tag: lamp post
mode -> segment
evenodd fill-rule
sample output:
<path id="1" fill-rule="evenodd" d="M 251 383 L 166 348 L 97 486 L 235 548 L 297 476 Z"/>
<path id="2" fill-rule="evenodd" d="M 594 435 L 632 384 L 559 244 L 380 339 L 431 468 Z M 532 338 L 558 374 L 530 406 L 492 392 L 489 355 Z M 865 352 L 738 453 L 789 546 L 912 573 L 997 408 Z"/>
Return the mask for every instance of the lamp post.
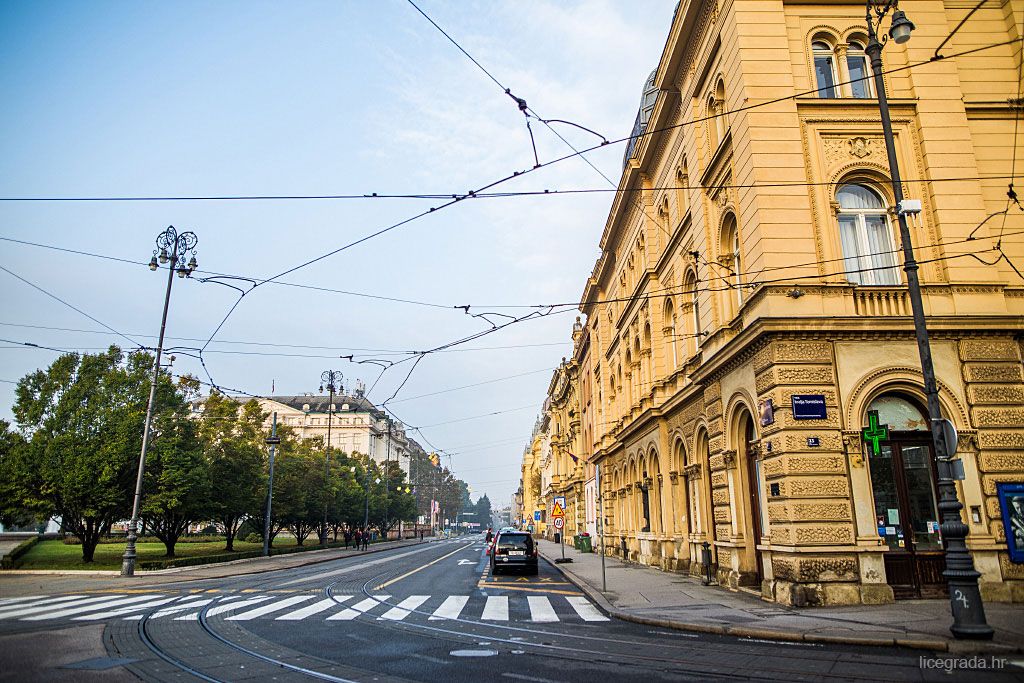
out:
<path id="1" fill-rule="evenodd" d="M 168 264 L 168 275 L 157 347 L 154 362 L 146 414 L 131 517 L 127 533 L 127 544 L 123 555 L 121 572 L 121 576 L 134 576 L 136 561 L 136 547 L 145 464 L 151 427 L 153 408 L 161 358 L 173 278 L 175 273 L 181 278 L 188 276 L 197 268 L 196 254 L 195 250 L 198 240 L 196 235 L 190 231 L 179 234 L 172 225 L 156 237 L 156 247 L 148 267 L 154 272 L 163 264 Z M 184 261 L 188 252 L 192 253 L 187 265 Z"/>
<path id="2" fill-rule="evenodd" d="M 328 535 L 329 479 L 332 416 L 333 412 L 335 391 L 343 391 L 342 384 L 343 376 L 340 371 L 328 370 L 322 373 L 321 378 L 320 392 L 324 392 L 325 386 L 329 392 L 327 438 L 325 444 L 325 468 L 324 491 L 324 511 L 320 542 L 321 547 L 326 548 Z"/>
<path id="3" fill-rule="evenodd" d="M 276 445 L 281 444 L 281 439 L 277 435 L 276 429 L 277 423 L 277 411 L 273 412 L 271 436 L 265 440 L 270 447 L 267 497 L 265 510 L 263 552 L 263 557 L 269 557 L 270 553 L 270 540 L 271 522 L 273 487 L 275 456 Z"/>
<path id="4" fill-rule="evenodd" d="M 943 573 L 948 585 L 953 621 L 950 630 L 957 639 L 991 639 L 995 631 L 987 624 L 978 583 L 979 575 L 965 541 L 970 529 L 962 521 L 960 511 L 964 508 L 958 499 L 950 462 L 951 457 L 943 428 L 943 422 L 918 276 L 918 269 L 907 221 L 890 115 L 884 84 L 881 55 L 884 38 L 880 42 L 877 32 L 885 15 L 892 11 L 891 27 L 887 35 L 898 44 L 907 43 L 914 27 L 895 0 L 866 0 L 866 17 L 868 41 L 865 51 L 870 58 L 890 171 L 890 178 L 904 256 L 904 266 L 921 364 L 938 474 L 939 507 L 946 568 Z"/>

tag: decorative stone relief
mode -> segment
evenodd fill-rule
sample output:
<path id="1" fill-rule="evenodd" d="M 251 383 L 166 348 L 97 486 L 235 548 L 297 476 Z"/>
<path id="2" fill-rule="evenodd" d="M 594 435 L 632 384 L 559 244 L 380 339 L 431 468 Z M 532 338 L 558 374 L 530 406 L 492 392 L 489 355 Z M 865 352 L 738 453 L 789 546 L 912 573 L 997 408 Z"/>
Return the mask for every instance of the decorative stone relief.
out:
<path id="1" fill-rule="evenodd" d="M 1020 432 L 999 431 L 989 430 L 982 430 L 978 432 L 978 443 L 980 448 L 985 449 L 1024 449 L 1024 433 Z"/>
<path id="2" fill-rule="evenodd" d="M 1024 483 L 1024 473 L 1000 473 L 995 475 L 983 474 L 981 478 L 983 492 L 987 495 L 992 496 L 996 496 L 996 486 L 997 482 L 1017 483 Z"/>
<path id="3" fill-rule="evenodd" d="M 730 501 L 728 488 L 713 489 L 712 500 L 715 505 L 728 506 Z"/>
<path id="4" fill-rule="evenodd" d="M 1022 368 L 1020 364 L 990 364 L 969 363 L 965 365 L 967 381 L 972 382 L 997 382 L 1018 383 L 1024 381 L 1022 374 Z"/>
<path id="5" fill-rule="evenodd" d="M 982 471 L 987 472 L 1019 472 L 1024 471 L 1024 452 L 1008 453 L 983 453 L 979 457 L 979 466 Z"/>
<path id="6" fill-rule="evenodd" d="M 1024 386 L 1018 385 L 994 384 L 969 385 L 968 392 L 973 404 L 1024 404 Z"/>
<path id="7" fill-rule="evenodd" d="M 804 384 L 830 385 L 833 381 L 833 374 L 831 366 L 772 366 L 755 378 L 755 387 L 758 395 L 764 395 L 770 389 L 778 385 L 793 384 L 799 385 Z"/>
<path id="8" fill-rule="evenodd" d="M 974 408 L 973 413 L 975 421 L 978 427 L 984 427 L 988 426 L 999 427 L 1019 427 L 1024 426 L 1024 408 Z"/>
<path id="9" fill-rule="evenodd" d="M 792 474 L 809 474 L 814 473 L 837 474 L 845 472 L 843 457 L 837 456 L 823 456 L 789 455 L 784 460 L 787 473 Z"/>
<path id="10" fill-rule="evenodd" d="M 736 466 L 737 458 L 737 452 L 734 450 L 725 450 L 722 454 L 722 465 L 727 468 L 733 468 Z"/>
<path id="11" fill-rule="evenodd" d="M 714 511 L 714 518 L 716 522 L 720 522 L 725 523 L 731 522 L 731 517 L 729 508 L 723 507 L 716 507 Z"/>
<path id="12" fill-rule="evenodd" d="M 827 479 L 819 478 L 809 478 L 801 477 L 787 480 L 783 482 L 789 496 L 796 497 L 823 497 L 840 496 L 844 497 L 849 494 L 846 479 L 831 478 Z"/>
<path id="13" fill-rule="evenodd" d="M 853 542 L 853 532 L 852 528 L 845 526 L 802 526 L 796 527 L 796 539 L 798 544 L 805 545 L 838 545 L 849 544 Z"/>
<path id="14" fill-rule="evenodd" d="M 831 344 L 828 342 L 804 341 L 792 341 L 790 342 L 779 342 L 771 346 L 775 353 L 775 361 L 780 362 L 805 362 L 832 363 Z"/>
<path id="15" fill-rule="evenodd" d="M 727 480 L 727 476 L 724 472 L 718 471 L 712 473 L 711 478 L 711 482 L 713 487 L 720 487 L 727 486 L 728 482 Z"/>
<path id="16" fill-rule="evenodd" d="M 982 340 L 964 340 L 960 342 L 960 355 L 962 360 L 969 361 L 976 360 L 999 361 L 1020 361 L 1017 345 L 1011 340 L 980 339 Z"/>
<path id="17" fill-rule="evenodd" d="M 861 445 L 861 437 L 859 432 L 853 433 L 846 432 L 843 437 L 844 448 L 850 463 L 852 467 L 863 467 L 864 463 L 863 455 Z"/>
<path id="18" fill-rule="evenodd" d="M 849 154 L 854 157 L 862 159 L 872 154 L 868 140 L 863 137 L 859 136 L 850 139 L 847 141 L 849 148 Z"/>

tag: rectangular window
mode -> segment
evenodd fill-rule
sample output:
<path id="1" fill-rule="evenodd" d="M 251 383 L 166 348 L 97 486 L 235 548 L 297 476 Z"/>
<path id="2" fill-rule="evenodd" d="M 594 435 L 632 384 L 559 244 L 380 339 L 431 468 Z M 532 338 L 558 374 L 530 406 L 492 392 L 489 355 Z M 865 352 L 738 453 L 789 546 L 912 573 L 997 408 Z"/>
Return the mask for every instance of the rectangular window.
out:
<path id="1" fill-rule="evenodd" d="M 866 60 L 863 55 L 847 55 L 847 65 L 851 82 L 850 86 L 853 97 L 858 98 L 871 98 L 871 90 L 868 78 L 868 72 Z"/>
<path id="2" fill-rule="evenodd" d="M 836 96 L 834 73 L 831 56 L 815 56 L 814 61 L 815 71 L 818 88 L 818 96 L 824 98 L 835 98 Z"/>

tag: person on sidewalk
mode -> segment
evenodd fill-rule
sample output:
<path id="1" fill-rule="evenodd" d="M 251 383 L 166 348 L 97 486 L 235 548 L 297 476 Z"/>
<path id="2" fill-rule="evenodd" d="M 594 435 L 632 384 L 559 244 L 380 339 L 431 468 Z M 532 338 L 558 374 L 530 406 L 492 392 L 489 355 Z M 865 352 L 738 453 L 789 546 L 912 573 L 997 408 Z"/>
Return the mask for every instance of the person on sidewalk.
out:
<path id="1" fill-rule="evenodd" d="M 362 545 L 364 551 L 368 550 L 368 547 L 370 539 L 370 531 L 367 529 L 363 531 L 362 538 Z"/>
<path id="2" fill-rule="evenodd" d="M 350 528 L 346 528 L 343 535 L 344 544 L 344 548 L 347 550 L 352 539 L 352 533 Z"/>

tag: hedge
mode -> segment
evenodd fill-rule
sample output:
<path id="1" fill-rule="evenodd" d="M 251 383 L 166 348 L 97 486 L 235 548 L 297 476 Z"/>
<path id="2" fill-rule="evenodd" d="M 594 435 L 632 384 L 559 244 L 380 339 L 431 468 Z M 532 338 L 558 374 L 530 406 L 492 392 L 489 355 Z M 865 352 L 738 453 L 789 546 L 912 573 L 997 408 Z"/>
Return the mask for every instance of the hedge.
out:
<path id="1" fill-rule="evenodd" d="M 27 539 L 18 545 L 9 553 L 0 560 L 0 568 L 5 569 L 16 569 L 19 563 L 18 560 L 36 544 L 40 541 L 41 536 L 34 536 Z"/>

